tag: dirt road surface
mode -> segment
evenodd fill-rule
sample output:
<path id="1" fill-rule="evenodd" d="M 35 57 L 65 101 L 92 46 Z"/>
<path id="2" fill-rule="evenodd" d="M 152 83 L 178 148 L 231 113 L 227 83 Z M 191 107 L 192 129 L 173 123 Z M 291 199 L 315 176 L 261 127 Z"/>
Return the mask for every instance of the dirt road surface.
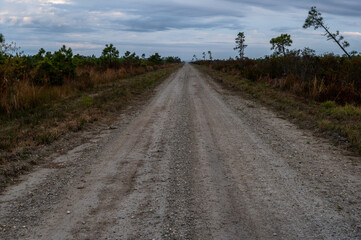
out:
<path id="1" fill-rule="evenodd" d="M 191 239 L 361 239 L 361 187 L 360 160 L 333 146 L 325 140 L 313 137 L 311 133 L 300 129 L 258 104 L 240 97 L 224 89 L 212 80 L 202 74 L 188 63 L 159 86 L 152 99 L 135 113 L 122 115 L 114 123 L 114 127 L 101 130 L 88 142 L 78 146 L 66 154 L 54 157 L 51 167 L 41 167 L 25 177 L 20 184 L 8 188 L 0 198 L 0 239 Z"/>

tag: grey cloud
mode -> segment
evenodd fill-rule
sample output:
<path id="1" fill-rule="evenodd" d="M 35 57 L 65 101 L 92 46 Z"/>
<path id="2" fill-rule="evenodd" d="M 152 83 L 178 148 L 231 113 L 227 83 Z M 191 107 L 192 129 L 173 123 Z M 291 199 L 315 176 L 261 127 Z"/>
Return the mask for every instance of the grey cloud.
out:
<path id="1" fill-rule="evenodd" d="M 282 33 L 290 32 L 294 30 L 294 28 L 290 27 L 278 27 L 276 28 L 272 28 L 271 30 L 275 32 Z"/>
<path id="2" fill-rule="evenodd" d="M 323 13 L 329 13 L 334 15 L 347 16 L 357 16 L 357 17 L 361 16 L 361 5 L 359 0 L 339 1 L 341 0 L 299 0 L 295 1 L 283 0 L 266 0 L 268 1 L 260 0 L 227 0 L 225 1 L 233 3 L 246 4 L 251 6 L 255 6 L 275 11 L 285 10 L 291 8 L 296 8 L 308 10 L 311 6 L 315 6 Z"/>
<path id="3" fill-rule="evenodd" d="M 164 31 L 171 29 L 183 29 L 196 28 L 194 29 L 217 28 L 238 29 L 242 27 L 239 23 L 239 19 L 245 16 L 241 12 L 227 8 L 215 6 L 192 6 L 184 4 L 172 2 L 165 3 L 159 2 L 152 3 L 139 1 L 125 1 L 119 4 L 119 2 L 111 1 L 107 4 L 97 1 L 77 1 L 71 5 L 63 4 L 51 5 L 51 11 L 55 15 L 51 16 L 48 14 L 37 16 L 32 16 L 36 19 L 29 23 L 24 24 L 20 22 L 15 23 L 16 26 L 21 27 L 32 28 L 38 32 L 60 32 L 64 33 L 69 32 L 87 32 L 96 31 L 96 28 L 101 28 L 134 32 L 141 32 Z M 106 13 L 118 11 L 131 16 L 140 16 L 127 19 L 122 17 L 116 18 Z M 98 18 L 97 22 L 92 22 L 92 11 L 102 14 Z"/>
<path id="4" fill-rule="evenodd" d="M 212 28 L 221 27 L 231 29 L 238 29 L 242 26 L 238 23 L 240 18 L 244 17 L 244 14 L 239 11 L 227 9 L 215 6 L 202 6 L 192 7 L 188 5 L 173 2 L 161 3 L 154 2 L 156 3 L 143 2 L 142 5 L 137 7 L 141 1 L 126 1 L 121 7 L 115 4 L 111 4 L 112 8 L 99 5 L 99 6 L 94 2 L 90 4 L 92 9 L 95 11 L 119 11 L 127 14 L 141 16 L 138 18 L 133 18 L 128 20 L 124 19 L 109 19 L 110 27 L 128 31 L 140 32 L 163 31 L 171 29 L 204 28 Z"/>
<path id="5" fill-rule="evenodd" d="M 182 19 L 181 17 L 157 16 L 159 17 L 152 16 L 148 17 L 142 18 L 126 21 L 122 20 L 118 21 L 114 21 L 116 28 L 118 24 L 122 26 L 121 29 L 125 31 L 146 32 L 159 31 L 163 31 L 171 29 L 179 29 L 196 28 L 201 29 L 208 28 L 219 28 L 238 29 L 242 28 L 242 25 L 238 23 L 236 19 L 232 18 L 217 19 L 205 21 L 201 18 L 196 17 L 188 19 Z"/>
<path id="6" fill-rule="evenodd" d="M 105 4 L 102 2 L 91 0 L 89 1 L 81 0 L 75 2 L 74 8 L 83 9 L 86 5 L 86 9 L 96 11 L 104 11 L 117 10 L 135 13 L 148 15 L 165 14 L 171 16 L 194 17 L 219 16 L 228 16 L 241 17 L 245 15 L 239 9 L 235 9 L 226 5 L 220 0 L 218 5 L 207 5 L 207 1 L 206 3 L 197 5 L 193 5 L 171 1 L 147 1 L 133 0 L 124 1 L 120 4 L 119 2 L 115 1 L 110 1 Z"/>
<path id="7" fill-rule="evenodd" d="M 37 32 L 40 33 L 87 33 L 96 31 L 95 29 L 88 26 L 85 27 L 77 25 L 69 24 L 63 24 L 49 23 L 42 21 L 34 21 L 33 23 L 24 25 L 23 24 L 22 28 L 27 28 L 32 29 Z"/>

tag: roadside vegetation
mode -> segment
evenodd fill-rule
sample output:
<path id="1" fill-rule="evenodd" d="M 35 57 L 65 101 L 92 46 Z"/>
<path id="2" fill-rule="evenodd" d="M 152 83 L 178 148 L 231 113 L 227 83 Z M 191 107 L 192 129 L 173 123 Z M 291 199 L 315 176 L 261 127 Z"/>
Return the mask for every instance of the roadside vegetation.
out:
<path id="1" fill-rule="evenodd" d="M 5 41 L 4 36 L 0 34 L 0 97 L 0 114 L 10 115 L 22 110 L 30 109 L 49 101 L 61 99 L 78 93 L 86 89 L 90 89 L 97 85 L 118 79 L 145 73 L 165 67 L 170 64 L 180 63 L 182 61 L 177 57 L 167 57 L 163 58 L 157 53 L 145 59 L 144 53 L 141 58 L 134 53 L 126 51 L 123 56 L 119 57 L 119 51 L 111 44 L 107 44 L 100 57 L 88 56 L 74 55 L 71 48 L 64 46 L 53 53 L 40 49 L 38 53 L 32 56 L 24 55 L 13 43 L 7 44 Z"/>
<path id="2" fill-rule="evenodd" d="M 14 43 L 7 44 L 1 34 L 0 71 L 0 188 L 19 174 L 29 169 L 40 162 L 42 157 L 34 153 L 45 146 L 86 129 L 94 123 L 111 125 L 110 120 L 114 120 L 121 110 L 131 102 L 144 98 L 144 94 L 166 78 L 173 72 L 180 67 L 181 60 L 177 57 L 162 57 L 157 53 L 146 58 L 144 54 L 140 57 L 134 53 L 126 52 L 120 58 L 119 51 L 111 44 L 106 45 L 100 57 L 90 56 L 73 55 L 71 48 L 63 47 L 53 53 L 40 49 L 37 55 L 27 56 L 20 52 Z"/>
<path id="3" fill-rule="evenodd" d="M 316 55 L 314 50 L 307 47 L 303 49 L 289 49 L 292 45 L 291 35 L 283 34 L 270 40 L 270 48 L 275 51 L 272 55 L 257 59 L 251 59 L 244 56 L 244 52 L 246 47 L 245 34 L 241 31 L 235 40 L 236 44 L 235 50 L 239 51 L 239 58 L 226 60 L 212 60 L 194 61 L 194 63 L 212 70 L 211 75 L 220 81 L 233 88 L 241 90 L 284 113 L 292 119 L 298 119 L 303 127 L 321 130 L 332 135 L 337 134 L 339 142 L 345 142 L 361 154 L 361 54 L 355 51 L 347 52 L 346 48 L 350 45 L 338 32 L 332 34 L 321 17 L 321 13 L 317 11 L 316 7 L 312 7 L 305 21 L 304 28 L 314 27 L 324 29 L 326 38 L 335 42 L 344 52 L 343 57 L 331 53 L 320 55 Z"/>

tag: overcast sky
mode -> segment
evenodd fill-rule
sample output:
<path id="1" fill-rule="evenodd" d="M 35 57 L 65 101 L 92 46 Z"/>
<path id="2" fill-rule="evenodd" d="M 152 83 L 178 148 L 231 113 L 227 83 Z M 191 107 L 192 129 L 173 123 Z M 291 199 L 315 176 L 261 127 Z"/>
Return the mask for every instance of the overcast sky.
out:
<path id="1" fill-rule="evenodd" d="M 112 43 L 123 53 L 128 50 L 140 55 L 144 53 L 148 55 L 158 51 L 161 56 L 178 56 L 185 60 L 190 60 L 195 53 L 200 58 L 203 51 L 212 51 L 214 58 L 225 58 L 234 57 L 238 54 L 232 49 L 235 45 L 234 40 L 238 32 L 244 32 L 248 46 L 244 54 L 251 58 L 262 57 L 271 53 L 269 40 L 283 33 L 291 34 L 293 41 L 292 48 L 300 49 L 307 47 L 314 49 L 319 53 L 334 52 L 338 54 L 342 53 L 334 42 L 328 41 L 321 34 L 321 30 L 301 29 L 309 8 L 315 4 L 322 14 L 331 31 L 339 30 L 345 38 L 352 45 L 347 49 L 361 51 L 361 0 L 146 0 L 0 0 L 0 33 L 4 34 L 6 40 L 16 42 L 26 54 L 34 54 L 42 47 L 50 51 L 58 50 L 63 44 L 72 48 L 74 52 L 86 55 L 94 54 L 99 56 L 106 43 Z"/>

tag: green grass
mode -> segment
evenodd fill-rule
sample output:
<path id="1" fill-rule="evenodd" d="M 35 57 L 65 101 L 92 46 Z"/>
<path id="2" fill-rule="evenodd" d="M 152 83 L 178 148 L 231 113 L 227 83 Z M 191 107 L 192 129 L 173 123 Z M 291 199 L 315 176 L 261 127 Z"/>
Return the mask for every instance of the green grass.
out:
<path id="1" fill-rule="evenodd" d="M 82 103 L 86 106 L 88 106 L 92 105 L 93 101 L 94 100 L 90 97 L 86 95 L 84 95 L 80 98 L 82 99 Z"/>

